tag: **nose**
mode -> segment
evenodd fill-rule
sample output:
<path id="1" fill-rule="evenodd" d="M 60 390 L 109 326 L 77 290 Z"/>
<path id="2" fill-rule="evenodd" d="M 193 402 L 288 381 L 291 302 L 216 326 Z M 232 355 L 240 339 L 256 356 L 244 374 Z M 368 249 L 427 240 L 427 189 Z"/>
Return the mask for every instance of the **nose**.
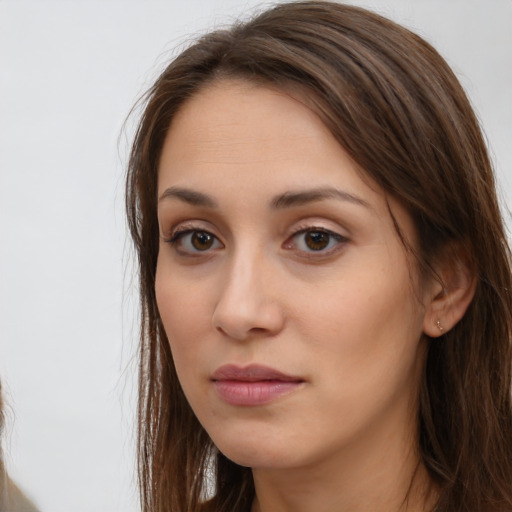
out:
<path id="1" fill-rule="evenodd" d="M 235 260 L 235 257 L 222 277 L 223 281 L 220 287 L 221 291 L 213 313 L 212 322 L 215 329 L 224 335 L 232 339 L 242 341 L 252 337 L 273 336 L 280 332 L 284 325 L 285 319 L 284 311 L 277 295 L 277 273 L 272 271 L 271 264 L 266 263 L 264 257 L 249 257 L 240 255 Z"/>

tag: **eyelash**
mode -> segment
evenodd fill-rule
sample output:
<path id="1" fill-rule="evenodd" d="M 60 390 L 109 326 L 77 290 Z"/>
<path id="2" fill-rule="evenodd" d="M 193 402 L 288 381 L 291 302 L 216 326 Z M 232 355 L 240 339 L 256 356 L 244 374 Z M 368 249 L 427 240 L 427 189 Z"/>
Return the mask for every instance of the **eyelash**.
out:
<path id="1" fill-rule="evenodd" d="M 330 255 L 338 250 L 341 245 L 349 242 L 348 238 L 335 232 L 322 227 L 310 226 L 296 231 L 283 243 L 283 248 L 292 250 L 297 243 L 293 244 L 293 240 L 302 235 L 310 234 L 311 235 L 328 235 L 327 245 L 316 250 L 299 249 L 298 252 L 306 254 L 310 257 L 320 257 Z M 179 250 L 185 237 L 196 234 L 198 235 L 202 234 L 212 238 L 212 246 L 208 247 L 203 250 L 197 249 L 182 249 L 182 254 L 189 256 L 199 256 L 212 250 L 220 248 L 216 245 L 224 246 L 217 237 L 207 230 L 196 228 L 188 228 L 179 229 L 164 241 Z M 189 243 L 193 243 L 190 239 Z"/>
<path id="2" fill-rule="evenodd" d="M 195 235 L 203 234 L 209 237 L 213 240 L 213 244 L 217 243 L 222 245 L 218 238 L 213 234 L 207 230 L 196 228 L 186 228 L 182 229 L 179 229 L 172 234 L 170 238 L 164 241 L 179 250 L 180 249 L 179 245 L 183 245 L 183 241 L 187 236 L 197 234 Z M 193 250 L 187 249 L 180 251 L 187 255 L 201 255 L 201 253 L 205 253 L 212 249 L 212 247 L 209 247 L 203 251 L 199 250 Z"/>
<path id="3" fill-rule="evenodd" d="M 316 250 L 310 248 L 310 250 L 303 250 L 299 249 L 300 252 L 308 255 L 308 257 L 321 257 L 330 255 L 340 249 L 341 245 L 346 243 L 350 240 L 342 235 L 326 228 L 314 226 L 309 226 L 294 232 L 283 245 L 286 248 L 292 249 L 292 241 L 303 235 L 316 235 L 321 234 L 322 236 L 326 235 L 328 238 L 326 247 L 323 247 Z M 294 245 L 298 245 L 296 241 Z M 302 241 L 307 244 L 305 240 Z"/>

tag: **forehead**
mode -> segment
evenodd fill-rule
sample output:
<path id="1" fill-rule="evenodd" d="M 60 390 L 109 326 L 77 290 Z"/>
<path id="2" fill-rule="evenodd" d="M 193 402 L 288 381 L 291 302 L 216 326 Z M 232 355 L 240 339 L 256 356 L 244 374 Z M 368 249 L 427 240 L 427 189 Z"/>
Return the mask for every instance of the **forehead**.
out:
<path id="1" fill-rule="evenodd" d="M 238 144 L 231 147 L 234 152 L 238 149 L 245 151 L 251 142 L 264 143 L 271 142 L 269 137 L 278 135 L 280 139 L 292 139 L 299 140 L 332 136 L 316 114 L 297 98 L 281 90 L 240 80 L 220 80 L 202 89 L 190 99 L 184 103 L 172 121 L 169 132 L 174 135 L 179 124 L 179 131 L 188 139 L 182 141 L 188 145 L 195 142 L 201 144 L 200 150 L 217 149 L 216 144 L 224 138 L 236 140 Z"/>
<path id="2" fill-rule="evenodd" d="M 327 178 L 340 178 L 340 167 L 344 170 L 344 181 L 360 182 L 361 171 L 335 139 L 316 113 L 303 103 L 299 97 L 280 90 L 239 80 L 222 80 L 209 85 L 184 103 L 172 121 L 165 140 L 159 167 L 159 189 L 167 179 L 193 181 L 197 177 L 208 179 L 214 175 L 216 180 L 230 177 L 239 181 L 244 177 L 250 181 L 278 185 L 279 177 L 297 182 L 321 180 Z"/>

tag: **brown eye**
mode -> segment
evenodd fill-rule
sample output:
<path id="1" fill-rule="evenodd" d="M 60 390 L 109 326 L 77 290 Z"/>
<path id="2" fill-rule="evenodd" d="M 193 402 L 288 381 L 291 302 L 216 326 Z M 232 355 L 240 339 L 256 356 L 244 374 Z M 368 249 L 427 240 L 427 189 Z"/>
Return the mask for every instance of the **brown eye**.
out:
<path id="1" fill-rule="evenodd" d="M 186 229 L 184 230 L 178 230 L 167 242 L 171 244 L 182 255 L 196 256 L 200 253 L 223 248 L 223 246 L 219 239 L 214 235 L 207 231 L 192 229 Z"/>
<path id="2" fill-rule="evenodd" d="M 304 241 L 307 247 L 311 250 L 315 251 L 319 251 L 324 249 L 328 246 L 331 239 L 331 235 L 329 233 L 321 231 L 310 231 L 305 233 L 305 237 Z"/>
<path id="3" fill-rule="evenodd" d="M 215 239 L 210 233 L 201 231 L 194 231 L 191 236 L 191 243 L 194 248 L 199 251 L 204 251 L 210 249 L 213 245 Z"/>
<path id="4" fill-rule="evenodd" d="M 311 255 L 318 252 L 318 256 L 329 255 L 338 248 L 340 248 L 349 241 L 346 237 L 330 230 L 313 227 L 301 230 L 297 232 L 289 239 L 285 242 L 284 247 L 290 249 L 303 253 Z"/>

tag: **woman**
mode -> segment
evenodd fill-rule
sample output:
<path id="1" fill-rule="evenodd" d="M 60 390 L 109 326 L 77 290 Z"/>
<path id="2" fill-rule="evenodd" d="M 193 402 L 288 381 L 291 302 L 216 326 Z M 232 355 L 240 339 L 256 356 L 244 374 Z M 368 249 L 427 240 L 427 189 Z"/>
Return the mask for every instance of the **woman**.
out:
<path id="1" fill-rule="evenodd" d="M 408 30 L 363 9 L 326 2 L 301 2 L 281 5 L 231 29 L 207 34 L 172 62 L 149 91 L 132 150 L 127 187 L 128 220 L 139 258 L 142 314 L 139 420 L 139 461 L 142 502 L 145 511 L 433 511 L 512 511 L 511 388 L 511 312 L 509 251 L 496 198 L 493 173 L 476 118 L 454 74 L 431 46 Z"/>

